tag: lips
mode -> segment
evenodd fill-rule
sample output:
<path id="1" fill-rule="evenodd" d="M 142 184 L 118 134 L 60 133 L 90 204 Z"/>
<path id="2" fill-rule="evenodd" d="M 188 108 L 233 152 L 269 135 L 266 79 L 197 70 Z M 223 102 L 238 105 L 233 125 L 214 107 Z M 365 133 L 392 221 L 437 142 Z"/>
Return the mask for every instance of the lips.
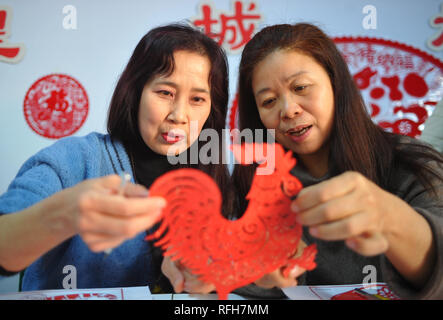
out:
<path id="1" fill-rule="evenodd" d="M 183 138 L 184 140 L 184 135 L 176 132 L 170 131 L 168 132 L 162 133 L 161 135 L 165 142 L 172 144 L 181 141 Z"/>
<path id="2" fill-rule="evenodd" d="M 313 125 L 301 125 L 294 128 L 292 128 L 286 131 L 286 134 L 292 137 L 300 137 L 302 136 L 309 131 L 312 126 Z"/>

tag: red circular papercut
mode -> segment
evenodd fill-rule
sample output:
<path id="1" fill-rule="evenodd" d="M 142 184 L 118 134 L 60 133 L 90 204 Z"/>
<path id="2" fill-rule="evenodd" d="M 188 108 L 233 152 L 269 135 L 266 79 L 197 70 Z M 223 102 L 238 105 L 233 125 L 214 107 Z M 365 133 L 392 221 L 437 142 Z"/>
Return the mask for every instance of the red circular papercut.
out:
<path id="1" fill-rule="evenodd" d="M 71 135 L 77 131 L 82 126 L 88 115 L 89 105 L 87 93 L 81 84 L 75 78 L 62 74 L 51 74 L 37 80 L 29 89 L 26 94 L 24 101 L 24 116 L 30 128 L 38 134 L 47 138 L 57 139 L 63 137 Z"/>

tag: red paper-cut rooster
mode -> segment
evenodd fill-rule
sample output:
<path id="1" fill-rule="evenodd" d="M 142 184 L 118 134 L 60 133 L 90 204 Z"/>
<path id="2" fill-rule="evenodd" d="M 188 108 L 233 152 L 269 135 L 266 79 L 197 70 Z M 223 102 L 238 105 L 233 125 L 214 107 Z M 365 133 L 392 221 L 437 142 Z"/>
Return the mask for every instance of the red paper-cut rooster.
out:
<path id="1" fill-rule="evenodd" d="M 249 203 L 245 213 L 238 220 L 227 220 L 221 213 L 221 194 L 218 187 L 211 177 L 199 170 L 186 168 L 172 171 L 158 178 L 150 188 L 150 196 L 163 196 L 168 202 L 163 211 L 161 224 L 155 233 L 146 237 L 146 240 L 158 239 L 154 244 L 163 248 L 165 256 L 170 256 L 172 260 L 179 260 L 203 281 L 214 285 L 220 299 L 225 300 L 229 293 L 235 289 L 256 281 L 266 274 L 286 265 L 283 274 L 287 276 L 292 268 L 297 265 L 309 271 L 316 267 L 314 260 L 317 252 L 315 244 L 308 246 L 298 258 L 293 258 L 302 235 L 302 227 L 295 219 L 297 214 L 290 210 L 291 197 L 297 194 L 302 188 L 300 181 L 289 173 L 296 163 L 291 151 L 285 152 L 280 144 L 269 145 L 265 144 L 253 144 L 249 151 L 253 150 L 253 161 L 259 163 L 249 192 L 246 197 Z M 241 160 L 250 145 L 232 145 L 233 154 L 240 163 L 245 164 Z M 271 163 L 275 164 L 272 174 L 264 175 L 256 173 Z M 264 148 L 268 151 L 266 155 L 256 156 L 255 148 Z"/>

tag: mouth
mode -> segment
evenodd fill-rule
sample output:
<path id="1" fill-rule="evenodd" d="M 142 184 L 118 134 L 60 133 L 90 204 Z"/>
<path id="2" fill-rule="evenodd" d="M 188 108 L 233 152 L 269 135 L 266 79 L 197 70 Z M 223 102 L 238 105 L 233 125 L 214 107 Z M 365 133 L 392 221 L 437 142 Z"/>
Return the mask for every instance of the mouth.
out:
<path id="1" fill-rule="evenodd" d="M 184 139 L 184 135 L 178 133 L 172 132 L 174 131 L 171 131 L 163 133 L 161 135 L 165 142 L 168 143 L 173 144 L 178 142 Z"/>
<path id="2" fill-rule="evenodd" d="M 312 125 L 302 125 L 294 128 L 292 128 L 286 131 L 286 135 L 288 135 L 292 137 L 301 137 L 311 129 Z"/>

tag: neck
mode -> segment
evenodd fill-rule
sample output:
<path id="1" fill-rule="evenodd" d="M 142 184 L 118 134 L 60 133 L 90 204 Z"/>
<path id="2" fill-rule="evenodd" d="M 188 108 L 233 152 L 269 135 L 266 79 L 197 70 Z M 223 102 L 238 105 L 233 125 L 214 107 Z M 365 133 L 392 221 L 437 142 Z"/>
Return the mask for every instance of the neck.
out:
<path id="1" fill-rule="evenodd" d="M 323 177 L 328 172 L 329 166 L 329 149 L 330 148 L 326 147 L 313 154 L 301 155 L 299 153 L 298 157 L 303 165 L 307 170 L 312 177 L 319 178 Z"/>
<path id="2" fill-rule="evenodd" d="M 161 175 L 173 169 L 173 165 L 169 163 L 167 156 L 159 154 L 151 150 L 145 143 L 141 141 L 137 141 L 131 145 L 130 149 L 132 164 L 136 182 L 143 185 L 148 188 L 149 188 L 153 181 Z"/>

